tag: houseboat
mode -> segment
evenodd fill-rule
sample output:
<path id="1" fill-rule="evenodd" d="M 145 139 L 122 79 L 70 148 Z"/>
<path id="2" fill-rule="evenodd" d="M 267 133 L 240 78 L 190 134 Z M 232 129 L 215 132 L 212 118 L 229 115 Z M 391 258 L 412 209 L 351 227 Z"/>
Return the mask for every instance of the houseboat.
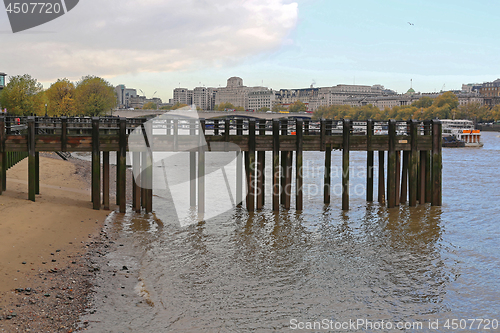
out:
<path id="1" fill-rule="evenodd" d="M 482 147 L 481 136 L 480 130 L 474 129 L 474 124 L 472 120 L 455 120 L 445 119 L 441 120 L 442 124 L 442 129 L 443 137 L 453 136 L 459 141 L 463 142 L 465 147 Z"/>

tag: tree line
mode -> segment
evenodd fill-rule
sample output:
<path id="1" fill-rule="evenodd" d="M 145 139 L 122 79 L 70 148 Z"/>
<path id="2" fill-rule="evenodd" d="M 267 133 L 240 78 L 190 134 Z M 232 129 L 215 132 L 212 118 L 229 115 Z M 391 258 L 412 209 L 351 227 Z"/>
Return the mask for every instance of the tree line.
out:
<path id="1" fill-rule="evenodd" d="M 46 115 L 51 116 L 98 116 L 105 115 L 117 105 L 117 97 L 113 86 L 105 80 L 99 77 L 90 75 L 82 77 L 80 80 L 74 83 L 65 78 L 59 79 L 48 88 L 44 90 L 42 85 L 34 78 L 27 74 L 9 77 L 9 82 L 0 93 L 0 107 L 12 115 L 23 116 L 33 115 L 42 116 Z"/>
<path id="2" fill-rule="evenodd" d="M 500 120 L 500 104 L 492 108 L 476 102 L 463 105 L 459 105 L 458 97 L 452 92 L 446 92 L 433 99 L 429 97 L 425 96 L 410 105 L 402 106 L 396 106 L 392 108 L 387 107 L 382 110 L 370 104 L 362 106 L 336 105 L 319 107 L 313 114 L 313 119 L 329 119 L 340 120 L 346 118 L 353 120 L 362 120 L 371 119 L 381 121 L 392 119 L 399 120 L 406 120 L 413 119 L 417 120 L 442 119 L 466 119 L 475 120 L 479 122 L 487 122 Z"/>

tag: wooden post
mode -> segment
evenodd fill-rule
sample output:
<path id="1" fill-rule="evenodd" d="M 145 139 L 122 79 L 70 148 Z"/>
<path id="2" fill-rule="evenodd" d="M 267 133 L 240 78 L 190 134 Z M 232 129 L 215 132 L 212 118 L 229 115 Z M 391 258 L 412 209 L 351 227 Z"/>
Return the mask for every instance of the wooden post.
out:
<path id="1" fill-rule="evenodd" d="M 39 152 L 35 152 L 35 194 L 40 194 L 40 185 L 39 164 L 40 166 L 39 159 Z"/>
<path id="2" fill-rule="evenodd" d="M 255 211 L 255 175 L 255 151 L 256 147 L 255 134 L 256 121 L 252 119 L 253 120 L 249 120 L 248 133 L 249 131 L 248 151 L 246 156 L 248 157 L 246 162 L 247 172 L 247 186 L 248 190 L 247 199 L 247 211 L 251 212 Z"/>
<path id="3" fill-rule="evenodd" d="M 309 135 L 309 128 L 310 122 L 309 120 L 305 120 L 303 121 L 304 127 L 304 135 Z"/>
<path id="4" fill-rule="evenodd" d="M 279 132 L 279 128 L 280 124 L 278 120 L 274 119 L 273 122 L 273 185 L 273 211 L 279 211 L 280 197 L 280 191 L 281 193 L 280 184 L 280 176 L 279 153 L 280 149 Z"/>
<path id="5" fill-rule="evenodd" d="M 408 195 L 408 174 L 409 162 L 410 152 L 408 151 L 403 151 L 402 175 L 401 180 L 401 186 L 400 203 L 404 205 L 407 201 Z"/>
<path id="6" fill-rule="evenodd" d="M 431 166 L 431 152 L 430 150 L 425 152 L 426 153 L 425 166 L 425 181 L 426 185 L 425 194 L 425 202 L 427 203 L 431 203 L 432 201 L 432 189 Z M 431 136 L 431 121 L 425 121 L 424 124 L 424 135 L 427 135 Z"/>
<path id="7" fill-rule="evenodd" d="M 291 205 L 291 194 L 292 180 L 291 182 L 293 165 L 292 166 L 293 160 L 293 151 L 287 151 L 286 154 L 286 159 L 285 180 L 285 185 L 283 191 L 285 195 L 284 206 L 285 209 L 290 209 Z"/>
<path id="8" fill-rule="evenodd" d="M 141 188 L 135 179 L 135 177 L 139 176 L 140 178 L 141 170 L 141 153 L 139 152 L 133 152 L 132 155 L 132 159 L 133 159 L 132 163 L 133 167 L 133 178 L 132 176 L 133 182 L 133 210 L 138 214 L 141 210 Z M 140 183 L 140 179 L 139 177 L 139 181 Z"/>
<path id="9" fill-rule="evenodd" d="M 102 179 L 103 183 L 102 188 L 103 186 L 103 202 L 102 202 L 104 211 L 105 210 L 110 210 L 109 192 L 110 178 L 109 180 L 110 175 L 109 160 L 109 151 L 103 151 L 103 165 L 102 169 L 103 171 L 103 175 Z"/>
<path id="10" fill-rule="evenodd" d="M 296 182 L 296 210 L 303 210 L 303 122 L 301 119 L 297 119 L 296 122 Z"/>
<path id="11" fill-rule="evenodd" d="M 28 129 L 28 199 L 32 201 L 35 201 L 36 175 L 36 169 L 35 158 L 35 122 L 33 117 L 28 117 L 27 121 Z"/>
<path id="12" fill-rule="evenodd" d="M 378 154 L 379 171 L 378 180 L 378 201 L 380 204 L 384 204 L 385 202 L 385 160 L 384 162 L 385 156 L 385 151 L 379 151 Z"/>
<path id="13" fill-rule="evenodd" d="M 237 156 L 236 163 L 236 200 L 237 206 L 241 206 L 243 199 L 243 163 L 243 155 L 241 152 L 237 152 L 236 155 Z M 237 119 L 236 122 L 236 132 L 237 136 L 239 136 L 243 135 L 243 120 L 241 119 Z"/>
<path id="14" fill-rule="evenodd" d="M 285 204 L 286 196 L 286 185 L 287 165 L 288 161 L 287 160 L 288 155 L 286 151 L 282 151 L 280 152 L 281 156 L 281 175 L 280 182 L 281 184 L 280 201 L 283 206 Z M 283 120 L 280 122 L 281 126 L 281 135 L 283 136 L 287 135 L 288 129 L 287 131 L 288 125 L 288 120 Z"/>
<path id="15" fill-rule="evenodd" d="M 374 132 L 373 125 L 373 120 L 369 119 L 367 122 L 367 173 L 366 194 L 366 198 L 367 202 L 373 202 L 373 193 L 374 165 L 374 153 L 372 147 L 372 141 Z"/>
<path id="16" fill-rule="evenodd" d="M 438 120 L 433 120 L 432 123 L 432 186 L 433 184 L 432 193 L 432 206 L 442 206 L 442 123 Z"/>
<path id="17" fill-rule="evenodd" d="M 257 210 L 261 210 L 264 204 L 265 200 L 265 151 L 258 151 L 257 154 L 257 201 L 256 206 Z M 263 136 L 265 133 L 266 120 L 262 118 L 259 122 L 259 135 Z"/>
<path id="18" fill-rule="evenodd" d="M 419 195 L 418 199 L 420 204 L 424 204 L 426 202 L 425 198 L 426 194 L 426 185 L 425 187 L 426 181 L 426 172 L 427 156 L 427 152 L 425 151 L 420 151 L 419 175 Z"/>
<path id="19" fill-rule="evenodd" d="M 190 154 L 190 204 L 191 208 L 196 206 L 196 152 L 194 151 L 190 151 L 189 156 Z M 195 121 L 190 120 L 189 122 L 190 130 L 190 135 L 193 139 L 194 138 L 196 134 L 196 127 L 195 129 L 196 124 Z"/>
<path id="20" fill-rule="evenodd" d="M 198 185 L 198 213 L 201 217 L 205 212 L 205 149 L 206 145 L 203 145 L 203 141 L 205 130 L 205 120 L 200 120 L 199 138 L 198 159 L 198 179 L 197 177 Z"/>
<path id="21" fill-rule="evenodd" d="M 409 206 L 416 206 L 417 202 L 417 188 L 418 184 L 417 180 L 418 164 L 417 137 L 417 128 L 415 120 L 410 120 L 410 139 L 411 145 L 409 165 Z"/>
<path id="22" fill-rule="evenodd" d="M 324 187 L 323 185 L 324 193 L 324 204 L 329 204 L 331 201 L 331 160 L 332 148 L 330 144 L 326 145 L 326 137 L 331 135 L 331 129 L 327 130 L 326 122 L 322 119 L 320 122 L 320 144 L 321 148 L 319 149 L 325 151 L 325 157 L 324 180 Z"/>
<path id="23" fill-rule="evenodd" d="M 396 167 L 395 192 L 395 202 L 396 206 L 400 206 L 400 202 L 401 176 L 401 151 L 397 150 L 399 151 L 396 151 L 396 162 L 395 169 Z"/>
<path id="24" fill-rule="evenodd" d="M 92 120 L 92 195 L 93 209 L 98 210 L 101 208 L 101 202 L 100 198 L 101 192 L 100 183 L 101 179 L 100 170 L 100 156 L 99 133 L 99 117 L 93 117 Z"/>
<path id="25" fill-rule="evenodd" d="M 389 122 L 388 132 L 389 138 L 388 163 L 387 170 L 387 200 L 388 208 L 394 208 L 396 205 L 396 153 L 395 149 L 396 137 L 396 125 L 395 120 L 391 119 Z"/>
<path id="26" fill-rule="evenodd" d="M 343 127 L 342 160 L 342 210 L 349 210 L 349 165 L 350 145 L 350 141 L 351 121 L 348 119 L 344 119 L 343 123 Z"/>
<path id="27" fill-rule="evenodd" d="M 5 185 L 6 179 L 6 162 L 5 141 L 6 134 L 5 131 L 5 118 L 4 116 L 0 116 L 0 196 L 5 189 L 6 183 Z"/>
<path id="28" fill-rule="evenodd" d="M 67 119 L 68 121 L 67 117 L 61 117 L 61 151 L 66 152 L 67 150 Z"/>
<path id="29" fill-rule="evenodd" d="M 119 160 L 119 168 L 117 172 L 119 175 L 119 197 L 120 195 L 119 204 L 119 209 L 120 213 L 126 213 L 126 149 L 127 143 L 126 122 L 126 118 L 119 118 L 119 154 L 116 159 Z"/>
<path id="30" fill-rule="evenodd" d="M 213 131 L 214 135 L 219 135 L 219 121 L 218 119 L 214 119 L 213 122 Z"/>

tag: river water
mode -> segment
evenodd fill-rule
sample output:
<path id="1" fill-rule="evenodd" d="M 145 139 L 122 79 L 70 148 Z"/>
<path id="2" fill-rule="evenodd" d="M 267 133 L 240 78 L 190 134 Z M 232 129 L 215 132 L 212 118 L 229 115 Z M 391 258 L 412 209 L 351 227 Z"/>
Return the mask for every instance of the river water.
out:
<path id="1" fill-rule="evenodd" d="M 107 224 L 108 232 L 118 234 L 117 247 L 103 258 L 108 266 L 102 271 L 95 301 L 96 313 L 85 318 L 90 321 L 89 331 L 98 332 L 219 332 L 360 331 L 396 332 L 406 324 L 406 332 L 456 332 L 451 323 L 464 326 L 464 322 L 451 320 L 487 318 L 491 322 L 467 321 L 467 331 L 499 332 L 500 308 L 500 188 L 499 184 L 500 156 L 500 133 L 483 132 L 484 148 L 443 149 L 443 207 L 433 207 L 429 204 L 389 209 L 376 203 L 366 203 L 362 189 L 366 178 L 361 168 L 366 164 L 366 153 L 350 153 L 353 167 L 350 211 L 341 211 L 341 199 L 334 185 L 331 205 L 323 205 L 322 191 L 305 191 L 303 212 L 290 211 L 272 212 L 267 194 L 265 210 L 252 214 L 237 208 L 210 220 L 181 227 L 175 216 L 175 210 L 166 193 L 154 198 L 155 216 L 131 213 L 111 215 Z M 319 152 L 303 153 L 308 172 L 304 183 L 321 186 L 323 174 L 314 171 L 323 164 L 324 153 Z M 333 152 L 332 163 L 340 167 L 341 152 Z M 314 323 L 322 325 L 310 330 L 298 330 Z M 332 185 L 340 184 L 340 178 L 333 174 Z M 126 264 L 128 271 L 120 270 Z"/>

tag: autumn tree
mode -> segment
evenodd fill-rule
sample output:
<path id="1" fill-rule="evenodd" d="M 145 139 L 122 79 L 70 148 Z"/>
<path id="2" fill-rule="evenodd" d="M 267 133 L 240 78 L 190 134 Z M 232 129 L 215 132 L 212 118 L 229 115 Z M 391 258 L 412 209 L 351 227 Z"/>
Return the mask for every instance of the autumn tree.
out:
<path id="1" fill-rule="evenodd" d="M 66 79 L 59 79 L 48 88 L 45 93 L 46 95 L 48 107 L 48 116 L 72 116 L 77 114 L 75 99 L 75 88 L 74 84 L 65 78 Z"/>
<path id="2" fill-rule="evenodd" d="M 43 86 L 28 74 L 23 75 L 21 75 L 10 77 L 9 83 L 4 88 L 0 97 L 0 104 L 4 109 L 5 107 L 10 114 L 21 116 L 36 115 L 45 115 Z"/>
<path id="3" fill-rule="evenodd" d="M 145 103 L 142 108 L 142 109 L 151 110 L 156 110 L 157 108 L 157 104 L 151 101 L 152 102 Z"/>
<path id="4" fill-rule="evenodd" d="M 227 109 L 236 109 L 236 108 L 232 103 L 228 102 L 224 102 L 217 105 L 215 106 L 215 110 L 219 111 L 223 111 Z"/>
<path id="5" fill-rule="evenodd" d="M 272 111 L 275 112 L 287 111 L 288 109 L 283 104 L 277 103 L 278 104 L 274 104 L 272 108 Z"/>
<path id="6" fill-rule="evenodd" d="M 171 110 L 175 110 L 181 108 L 189 106 L 187 104 L 183 104 L 179 102 L 175 103 L 171 108 Z"/>
<path id="7" fill-rule="evenodd" d="M 296 102 L 292 103 L 289 107 L 289 112 L 294 113 L 299 112 L 303 112 L 307 111 L 307 107 L 302 101 L 298 100 Z"/>
<path id="8" fill-rule="evenodd" d="M 99 77 L 89 75 L 84 77 L 77 83 L 75 91 L 75 100 L 77 109 L 79 114 L 87 116 L 99 116 L 104 115 L 111 110 L 117 105 L 117 97 L 113 86 L 105 80 Z"/>
<path id="9" fill-rule="evenodd" d="M 270 111 L 270 108 L 268 107 L 263 107 L 259 109 L 258 108 L 257 112 L 265 112 Z"/>

